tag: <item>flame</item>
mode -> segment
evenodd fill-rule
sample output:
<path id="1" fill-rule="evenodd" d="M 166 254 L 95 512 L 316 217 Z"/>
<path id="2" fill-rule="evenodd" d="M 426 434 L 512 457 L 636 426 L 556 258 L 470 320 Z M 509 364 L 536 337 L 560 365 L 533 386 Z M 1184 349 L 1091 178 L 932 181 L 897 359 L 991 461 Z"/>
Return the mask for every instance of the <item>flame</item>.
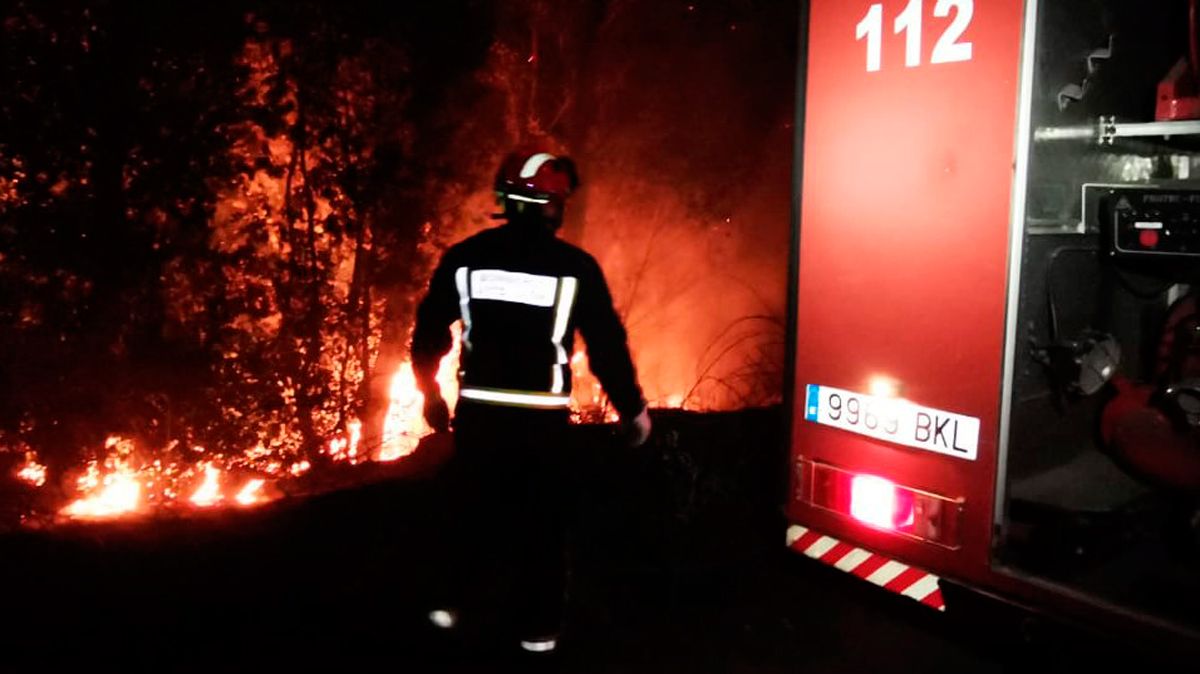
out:
<path id="1" fill-rule="evenodd" d="M 216 504 L 222 500 L 219 483 L 220 469 L 215 467 L 210 463 L 203 464 L 205 477 L 203 482 L 190 499 L 191 503 L 200 507 L 208 507 Z"/>
<path id="2" fill-rule="evenodd" d="M 347 424 L 347 428 L 349 435 L 349 445 L 348 456 L 353 460 L 358 454 L 359 445 L 361 441 L 362 433 L 362 423 L 357 419 L 353 419 Z"/>
<path id="3" fill-rule="evenodd" d="M 389 389 L 389 406 L 385 417 L 381 447 L 377 461 L 390 462 L 412 454 L 422 438 L 433 432 L 424 419 L 424 396 L 417 387 L 411 361 L 404 361 L 392 378 Z M 453 327 L 453 348 L 440 362 L 436 378 L 443 397 L 450 405 L 457 399 L 457 366 L 461 349 L 461 326 L 456 323 Z"/>
<path id="4" fill-rule="evenodd" d="M 139 506 L 142 488 L 137 479 L 137 473 L 130 464 L 133 447 L 132 441 L 118 436 L 110 436 L 104 445 L 111 453 L 104 459 L 102 471 L 99 461 L 94 460 L 89 462 L 86 472 L 77 481 L 78 490 L 84 495 L 61 510 L 64 515 L 75 518 L 102 518 L 115 517 L 136 511 Z"/>
<path id="5" fill-rule="evenodd" d="M 362 436 L 362 422 L 357 419 L 352 419 L 346 423 L 346 434 L 332 439 L 328 442 L 325 452 L 333 461 L 347 461 L 354 465 L 366 459 L 359 452 Z M 310 465 L 306 460 L 292 465 L 290 470 L 294 475 L 298 475 L 308 470 Z"/>
<path id="6" fill-rule="evenodd" d="M 35 487 L 40 487 L 44 485 L 47 478 L 47 467 L 39 463 L 36 452 L 31 451 L 25 453 L 25 463 L 16 474 L 17 478 Z"/>
<path id="7" fill-rule="evenodd" d="M 393 461 L 410 454 L 414 451 L 421 437 L 429 431 L 423 417 L 424 397 L 417 388 L 411 362 L 406 360 L 393 377 L 389 389 L 389 407 L 385 418 L 381 450 L 378 460 L 382 462 Z"/>
<path id="8" fill-rule="evenodd" d="M 591 371 L 589 361 L 585 351 L 577 350 L 570 359 L 570 367 L 573 379 L 570 407 L 572 422 L 577 423 L 598 422 L 613 423 L 619 420 L 619 415 L 608 403 L 604 390 L 598 380 Z"/>
<path id="9" fill-rule="evenodd" d="M 83 474 L 77 480 L 77 498 L 59 512 L 67 517 L 85 519 L 113 518 L 142 511 L 153 511 L 166 507 L 212 507 L 227 503 L 249 506 L 273 499 L 265 490 L 277 480 L 295 479 L 313 470 L 313 463 L 303 454 L 289 453 L 284 435 L 265 435 L 251 448 L 234 457 L 231 463 L 222 469 L 202 445 L 187 445 L 184 458 L 175 453 L 178 440 L 138 461 L 133 440 L 111 435 L 104 444 L 106 456 L 89 461 Z M 421 439 L 433 432 L 424 419 L 424 396 L 417 387 L 411 361 L 403 361 L 390 379 L 389 400 L 377 462 L 394 461 L 414 453 Z M 580 422 L 617 421 L 617 414 L 608 404 L 601 386 L 590 373 L 586 354 L 582 349 L 571 356 L 570 365 L 575 382 L 572 405 L 575 420 Z M 350 417 L 341 433 L 327 440 L 322 451 L 334 461 L 355 465 L 371 459 L 371 449 L 364 445 L 363 421 Z M 457 367 L 460 344 L 460 328 L 454 327 L 454 347 L 440 363 L 437 379 L 441 391 L 451 406 L 457 398 Z M 222 493 L 221 483 L 223 470 L 234 467 L 253 470 L 263 476 L 248 480 L 231 499 Z M 38 487 L 46 482 L 47 471 L 31 450 L 16 477 Z M 677 394 L 665 400 L 669 406 L 682 406 L 685 399 Z M 198 486 L 195 481 L 197 475 L 203 475 Z"/>
<path id="10" fill-rule="evenodd" d="M 236 502 L 244 506 L 252 505 L 263 502 L 266 500 L 261 491 L 266 481 L 257 477 L 248 481 L 235 497 Z"/>
<path id="11" fill-rule="evenodd" d="M 327 454 L 336 461 L 343 460 L 347 458 L 345 451 L 348 445 L 348 439 L 339 437 L 330 440 L 327 450 Z"/>
<path id="12" fill-rule="evenodd" d="M 138 467 L 134 462 L 135 448 L 132 440 L 113 435 L 104 444 L 109 453 L 101 460 L 90 460 L 83 475 L 78 478 L 77 487 L 81 496 L 59 512 L 67 517 L 86 519 L 111 518 L 166 506 L 181 505 L 204 508 L 218 505 L 226 500 L 221 488 L 223 470 L 210 460 L 193 464 L 172 462 L 157 458 Z M 251 505 L 268 501 L 271 497 L 263 493 L 269 479 L 253 478 L 244 484 L 233 500 L 242 505 Z M 312 467 L 308 460 L 292 464 L 290 471 L 297 476 Z M 193 485 L 197 474 L 203 474 L 202 482 L 185 498 L 187 485 Z M 203 448 L 193 447 L 193 451 L 203 454 Z"/>

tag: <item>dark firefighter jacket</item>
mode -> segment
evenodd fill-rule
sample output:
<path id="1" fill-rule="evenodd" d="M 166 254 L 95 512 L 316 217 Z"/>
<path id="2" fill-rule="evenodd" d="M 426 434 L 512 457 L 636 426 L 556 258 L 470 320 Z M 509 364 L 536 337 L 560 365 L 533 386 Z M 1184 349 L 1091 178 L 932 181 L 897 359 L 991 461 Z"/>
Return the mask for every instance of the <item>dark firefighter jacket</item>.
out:
<path id="1" fill-rule="evenodd" d="M 588 253 L 548 233 L 509 224 L 483 231 L 449 248 L 432 277 L 428 292 L 418 309 L 412 344 L 412 358 L 418 384 L 428 392 L 442 356 L 449 351 L 452 339 L 449 325 L 461 317 L 463 324 L 463 345 L 460 368 L 460 398 L 494 404 L 541 408 L 566 408 L 571 392 L 570 356 L 573 352 L 575 329 L 583 335 L 591 367 L 622 419 L 633 419 L 645 405 L 628 348 L 626 332 L 616 312 L 601 268 Z"/>

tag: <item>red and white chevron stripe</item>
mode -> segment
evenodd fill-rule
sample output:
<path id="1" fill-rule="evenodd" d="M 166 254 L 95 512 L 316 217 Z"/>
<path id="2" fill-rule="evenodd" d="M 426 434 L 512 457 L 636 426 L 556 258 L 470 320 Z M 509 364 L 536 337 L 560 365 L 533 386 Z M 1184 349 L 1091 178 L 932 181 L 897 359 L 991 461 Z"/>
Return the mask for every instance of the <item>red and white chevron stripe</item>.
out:
<path id="1" fill-rule="evenodd" d="M 895 593 L 915 600 L 926 606 L 942 611 L 946 608 L 939 586 L 938 576 L 818 533 L 800 525 L 792 525 L 787 531 L 787 540 L 789 547 L 809 557 Z"/>

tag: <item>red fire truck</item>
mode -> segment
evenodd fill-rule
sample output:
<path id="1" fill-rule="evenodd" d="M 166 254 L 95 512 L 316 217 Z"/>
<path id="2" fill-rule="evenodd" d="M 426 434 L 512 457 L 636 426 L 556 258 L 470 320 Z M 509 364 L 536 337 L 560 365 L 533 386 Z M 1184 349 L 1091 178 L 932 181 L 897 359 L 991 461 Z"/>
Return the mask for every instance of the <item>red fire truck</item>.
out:
<path id="1" fill-rule="evenodd" d="M 1109 630 L 1191 644 L 1200 636 L 1200 275 L 1200 56 L 1196 1 L 1040 0 L 811 0 L 804 14 L 798 109 L 791 308 L 789 546 L 797 552 L 938 610 L 955 611 L 956 589 L 967 588 L 1027 608 Z"/>

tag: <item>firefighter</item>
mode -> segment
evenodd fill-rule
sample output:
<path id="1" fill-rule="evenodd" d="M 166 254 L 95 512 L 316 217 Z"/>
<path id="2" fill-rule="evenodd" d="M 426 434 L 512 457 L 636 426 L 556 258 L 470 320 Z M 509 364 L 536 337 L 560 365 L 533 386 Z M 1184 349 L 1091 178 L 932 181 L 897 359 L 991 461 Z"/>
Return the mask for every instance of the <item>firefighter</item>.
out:
<path id="1" fill-rule="evenodd" d="M 452 346 L 451 323 L 462 320 L 459 394 L 453 424 L 456 452 L 444 471 L 454 538 L 448 572 L 455 577 L 443 585 L 450 604 L 428 614 L 432 623 L 445 629 L 456 626 L 470 567 L 501 568 L 512 565 L 509 601 L 521 648 L 532 653 L 552 653 L 557 646 L 565 601 L 566 576 L 565 531 L 573 491 L 568 483 L 572 449 L 566 444 L 571 386 L 570 357 L 576 329 L 584 338 L 590 365 L 619 415 L 631 446 L 641 446 L 650 435 L 651 422 L 627 344 L 627 337 L 600 267 L 588 253 L 557 238 L 567 197 L 579 186 L 572 161 L 544 152 L 511 153 L 499 167 L 494 185 L 505 222 L 454 245 L 443 255 L 418 310 L 410 351 L 418 385 L 425 397 L 424 415 L 432 429 L 447 431 L 451 418 L 435 377 L 440 360 Z"/>

